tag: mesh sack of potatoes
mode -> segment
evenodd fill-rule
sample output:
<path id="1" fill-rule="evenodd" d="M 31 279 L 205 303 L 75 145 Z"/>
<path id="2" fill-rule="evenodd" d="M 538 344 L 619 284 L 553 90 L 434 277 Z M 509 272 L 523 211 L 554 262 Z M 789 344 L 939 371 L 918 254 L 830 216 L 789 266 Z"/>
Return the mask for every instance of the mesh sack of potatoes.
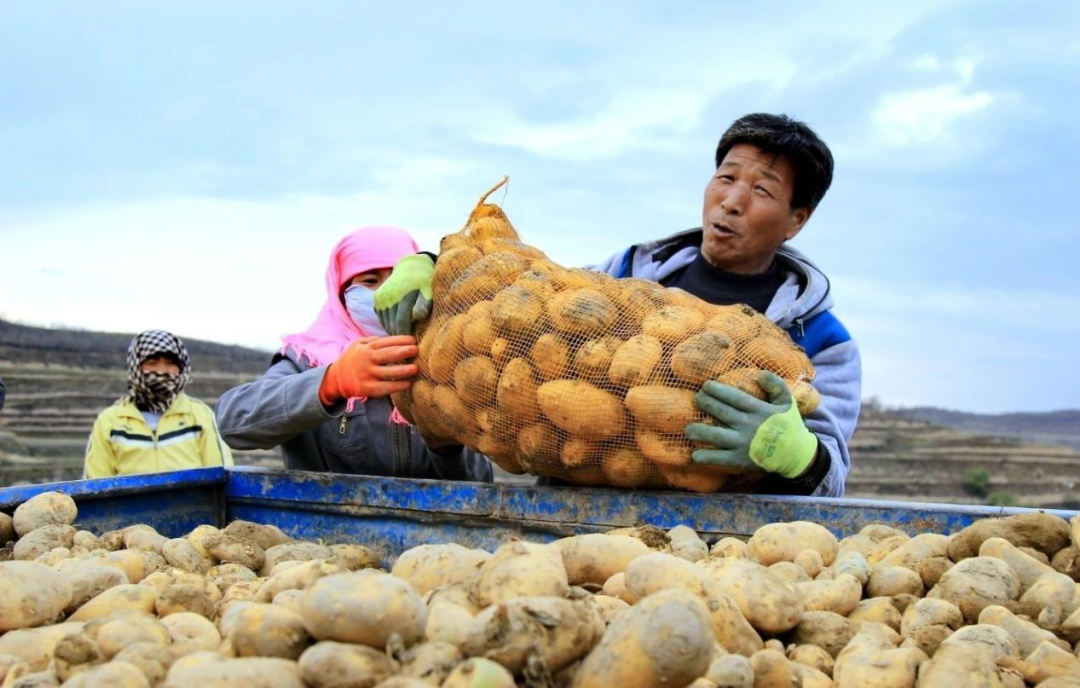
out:
<path id="1" fill-rule="evenodd" d="M 786 380 L 805 416 L 820 400 L 809 383 L 815 373 L 806 355 L 771 321 L 746 306 L 713 306 L 681 290 L 638 279 L 617 279 L 591 270 L 563 268 L 521 239 L 500 207 L 485 202 L 490 191 L 482 197 L 462 230 L 443 239 L 434 275 L 432 316 L 418 329 L 420 375 L 409 391 L 394 396 L 395 403 L 428 440 L 453 440 L 487 456 L 506 471 L 553 477 L 577 484 L 653 488 L 671 487 L 702 492 L 743 489 L 762 476 L 761 472 L 693 465 L 690 457 L 696 446 L 682 435 L 687 423 L 708 421 L 691 400 L 704 381 L 714 379 L 765 399 L 757 380 L 760 370 L 771 370 Z"/>

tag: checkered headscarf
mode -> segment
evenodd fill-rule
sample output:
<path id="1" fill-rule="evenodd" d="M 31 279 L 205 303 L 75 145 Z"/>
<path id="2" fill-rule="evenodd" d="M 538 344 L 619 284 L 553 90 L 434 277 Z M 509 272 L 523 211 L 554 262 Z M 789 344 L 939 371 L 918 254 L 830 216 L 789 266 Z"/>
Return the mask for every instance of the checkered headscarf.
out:
<path id="1" fill-rule="evenodd" d="M 132 400 L 140 410 L 164 413 L 187 384 L 190 373 L 190 359 L 182 341 L 171 333 L 160 330 L 147 330 L 135 336 L 129 346 L 127 356 L 128 387 L 130 392 L 119 401 Z M 152 356 L 167 354 L 177 359 L 180 369 L 179 375 L 174 375 L 159 373 L 144 373 L 141 368 L 142 363 Z"/>

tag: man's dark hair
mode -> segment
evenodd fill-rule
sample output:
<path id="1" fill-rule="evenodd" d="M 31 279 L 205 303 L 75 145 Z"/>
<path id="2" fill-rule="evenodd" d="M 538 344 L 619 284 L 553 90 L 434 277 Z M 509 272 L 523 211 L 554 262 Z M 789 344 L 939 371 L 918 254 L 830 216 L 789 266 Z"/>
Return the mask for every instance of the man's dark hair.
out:
<path id="1" fill-rule="evenodd" d="M 715 161 L 718 168 L 732 147 L 742 143 L 751 144 L 768 154 L 787 156 L 795 170 L 794 189 L 790 207 L 814 209 L 824 196 L 832 181 L 833 167 L 833 158 L 829 148 L 810 127 L 785 115 L 754 113 L 739 118 L 730 126 L 720 139 L 716 152 Z"/>

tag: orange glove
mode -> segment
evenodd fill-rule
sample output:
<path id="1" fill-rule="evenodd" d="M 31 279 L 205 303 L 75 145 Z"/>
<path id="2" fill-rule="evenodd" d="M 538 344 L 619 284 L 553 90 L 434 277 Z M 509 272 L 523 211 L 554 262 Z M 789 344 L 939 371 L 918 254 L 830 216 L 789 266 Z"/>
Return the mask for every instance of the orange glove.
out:
<path id="1" fill-rule="evenodd" d="M 319 388 L 319 400 L 328 407 L 341 400 L 356 397 L 383 397 L 409 388 L 419 371 L 417 363 L 401 363 L 419 356 L 415 338 L 411 336 L 389 336 L 385 337 L 365 337 L 352 342 L 338 359 L 328 367 Z"/>

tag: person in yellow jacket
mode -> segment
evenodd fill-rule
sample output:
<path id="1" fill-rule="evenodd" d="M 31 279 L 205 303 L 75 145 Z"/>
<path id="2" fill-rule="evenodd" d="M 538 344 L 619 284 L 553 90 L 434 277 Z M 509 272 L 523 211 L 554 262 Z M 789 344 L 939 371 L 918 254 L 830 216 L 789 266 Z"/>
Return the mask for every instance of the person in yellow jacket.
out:
<path id="1" fill-rule="evenodd" d="M 148 330 L 135 336 L 128 349 L 127 360 L 129 392 L 97 416 L 87 447 L 84 466 L 84 478 L 96 478 L 233 464 L 230 451 L 218 434 L 214 413 L 206 404 L 183 393 L 190 375 L 190 359 L 182 341 L 173 334 L 160 330 Z"/>

